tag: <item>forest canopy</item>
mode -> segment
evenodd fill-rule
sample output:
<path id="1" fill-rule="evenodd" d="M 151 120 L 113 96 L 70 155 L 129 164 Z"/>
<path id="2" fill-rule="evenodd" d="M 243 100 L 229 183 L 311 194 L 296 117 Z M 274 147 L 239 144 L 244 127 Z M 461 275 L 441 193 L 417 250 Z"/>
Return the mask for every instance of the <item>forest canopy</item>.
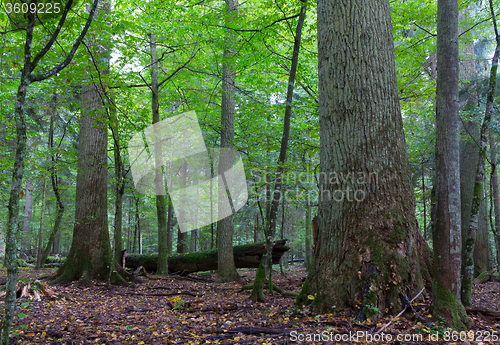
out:
<path id="1" fill-rule="evenodd" d="M 423 1 L 349 0 L 340 5 L 324 0 L 111 1 L 107 0 L 79 1 L 5 0 L 0 3 L 0 191 L 4 207 L 0 208 L 0 254 L 4 261 L 5 299 L 1 341 L 7 344 L 16 313 L 19 266 L 48 269 L 52 284 L 98 282 L 126 286 L 142 274 L 152 281 L 176 275 L 200 278 L 207 271 L 216 271 L 214 284 L 241 282 L 252 303 L 261 303 L 275 292 L 297 298 L 289 308 L 307 308 L 322 316 L 337 309 L 356 322 L 377 322 L 411 309 L 410 298 L 427 307 L 428 319 L 458 330 L 471 329 L 475 286 L 497 280 L 500 261 L 500 200 L 496 167 L 500 127 L 497 71 L 500 45 L 497 23 L 500 6 L 492 1 Z M 277 260 L 282 276 L 301 264 L 301 281 L 287 291 L 278 285 Z M 148 265 L 126 265 L 127 257 L 149 259 Z M 249 273 L 254 282 L 245 288 L 243 276 Z"/>

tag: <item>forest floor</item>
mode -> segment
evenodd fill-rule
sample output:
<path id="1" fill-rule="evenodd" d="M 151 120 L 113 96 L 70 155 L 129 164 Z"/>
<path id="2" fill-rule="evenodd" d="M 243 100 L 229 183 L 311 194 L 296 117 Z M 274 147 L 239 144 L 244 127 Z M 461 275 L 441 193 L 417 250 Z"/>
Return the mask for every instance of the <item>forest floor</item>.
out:
<path id="1" fill-rule="evenodd" d="M 420 304 L 414 307 L 418 314 L 409 312 L 395 320 L 380 333 L 375 333 L 393 319 L 388 317 L 377 321 L 358 322 L 339 313 L 318 315 L 307 308 L 294 308 L 294 299 L 276 294 L 272 296 L 266 290 L 266 302 L 254 303 L 249 300 L 250 290 L 242 290 L 239 283 L 217 284 L 209 275 L 195 275 L 187 279 L 182 277 L 151 280 L 142 277 L 141 282 L 127 286 L 110 286 L 100 283 L 85 285 L 71 284 L 46 286 L 47 293 L 36 302 L 36 293 L 18 299 L 11 343 L 16 344 L 349 344 L 366 343 L 389 344 L 475 344 L 500 343 L 498 321 L 478 313 L 470 314 L 474 324 L 469 333 L 446 333 L 446 329 L 431 320 L 427 304 Z M 500 283 L 490 282 L 474 286 L 474 306 L 500 312 Z M 303 267 L 292 266 L 283 277 L 278 271 L 273 278 L 277 285 L 288 291 L 299 292 L 306 274 Z M 31 282 L 32 287 L 35 279 L 52 274 L 55 270 L 20 269 L 21 283 Z M 255 270 L 243 270 L 239 272 L 248 283 L 253 281 Z M 4 282 L 6 273 L 4 268 L 0 273 L 0 280 Z"/>

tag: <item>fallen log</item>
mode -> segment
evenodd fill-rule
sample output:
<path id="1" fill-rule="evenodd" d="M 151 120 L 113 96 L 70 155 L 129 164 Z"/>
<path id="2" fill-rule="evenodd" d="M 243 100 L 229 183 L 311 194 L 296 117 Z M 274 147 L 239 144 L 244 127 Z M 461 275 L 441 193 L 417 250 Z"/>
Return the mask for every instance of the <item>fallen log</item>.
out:
<path id="1" fill-rule="evenodd" d="M 485 308 L 477 308 L 471 307 L 467 307 L 465 308 L 467 313 L 479 313 L 487 316 L 496 320 L 500 319 L 500 311 L 493 310 Z"/>
<path id="2" fill-rule="evenodd" d="M 182 275 L 202 271 L 217 270 L 218 265 L 217 250 L 210 250 L 208 251 L 196 252 L 184 254 L 177 254 L 169 256 L 168 263 L 170 273 L 176 273 Z M 234 259 L 236 268 L 258 268 L 262 257 L 265 252 L 265 242 L 235 246 L 233 247 Z M 156 271 L 157 267 L 157 258 L 158 254 L 128 254 L 125 259 L 125 263 L 126 267 L 135 269 L 141 266 L 150 271 Z M 286 244 L 286 240 L 279 240 L 274 243 L 272 257 L 273 264 L 278 264 L 281 257 L 289 248 Z"/>

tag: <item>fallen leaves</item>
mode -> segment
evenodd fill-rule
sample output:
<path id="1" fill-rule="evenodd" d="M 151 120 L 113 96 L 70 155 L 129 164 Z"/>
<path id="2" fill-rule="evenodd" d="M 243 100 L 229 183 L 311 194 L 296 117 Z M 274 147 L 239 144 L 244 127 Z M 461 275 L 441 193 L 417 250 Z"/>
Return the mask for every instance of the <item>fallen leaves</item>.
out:
<path id="1" fill-rule="evenodd" d="M 373 334 L 391 321 L 391 317 L 360 323 L 340 312 L 316 315 L 308 307 L 299 309 L 293 306 L 294 300 L 277 294 L 270 296 L 266 290 L 266 302 L 254 303 L 248 299 L 250 291 L 241 290 L 239 283 L 218 284 L 210 280 L 167 278 L 148 280 L 140 285 L 122 286 L 109 286 L 99 283 L 84 286 L 73 284 L 51 286 L 37 279 L 33 270 L 22 270 L 21 275 L 25 277 L 18 288 L 19 295 L 17 317 L 13 325 L 12 339 L 19 344 L 104 344 L 267 344 L 288 343 L 292 331 L 298 334 L 328 334 L 332 337 L 357 332 Z M 428 304 L 418 304 L 419 318 L 409 311 L 383 331 L 395 339 L 398 335 L 415 334 L 427 337 L 435 333 L 437 325 L 433 323 Z M 481 304 L 473 306 L 498 310 L 500 305 L 498 298 L 499 283 L 491 282 L 483 289 L 478 288 L 473 301 L 488 299 L 488 305 Z M 306 273 L 301 269 L 294 268 L 286 277 L 276 274 L 273 280 L 288 291 L 299 292 Z M 477 329 L 493 329 L 479 314 L 472 314 Z M 253 280 L 254 271 L 244 271 L 247 279 Z M 357 343 L 342 340 L 342 344 Z M 490 291 L 491 296 L 483 291 Z M 163 293 L 155 293 L 161 289 Z M 439 341 L 432 344 L 445 343 Z"/>

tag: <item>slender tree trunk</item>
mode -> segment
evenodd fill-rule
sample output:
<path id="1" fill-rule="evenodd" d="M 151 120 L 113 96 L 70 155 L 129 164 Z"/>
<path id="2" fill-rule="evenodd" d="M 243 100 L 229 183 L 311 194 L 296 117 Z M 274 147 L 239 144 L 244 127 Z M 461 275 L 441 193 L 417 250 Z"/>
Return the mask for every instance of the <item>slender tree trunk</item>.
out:
<path id="1" fill-rule="evenodd" d="M 29 253 L 31 249 L 31 239 L 32 219 L 33 197 L 33 182 L 30 178 L 26 182 L 26 186 L 24 196 L 25 200 L 24 207 L 24 212 L 22 230 L 22 249 Z"/>
<path id="2" fill-rule="evenodd" d="M 140 223 L 139 204 L 139 198 L 135 196 L 135 224 L 134 229 L 133 244 L 133 248 L 132 252 L 135 253 L 137 249 L 136 244 L 138 245 L 139 240 L 138 242 L 140 231 Z"/>
<path id="3" fill-rule="evenodd" d="M 285 205 L 286 201 L 287 200 L 283 199 L 282 204 L 282 215 L 281 219 L 280 236 L 281 239 L 284 239 L 285 235 Z M 283 276 L 284 274 L 284 267 L 283 260 L 286 260 L 287 258 L 285 254 L 280 260 L 280 271 Z M 286 192 L 285 190 L 284 195 Z"/>
<path id="4" fill-rule="evenodd" d="M 159 136 L 158 132 L 154 147 L 155 157 L 155 163 L 156 167 L 155 172 L 156 204 L 158 228 L 158 263 L 157 274 L 164 276 L 168 275 L 168 241 L 167 218 L 167 206 L 166 202 L 164 181 L 162 165 L 166 163 L 161 161 L 162 154 L 161 149 L 161 142 Z M 149 33 L 151 60 L 151 79 L 152 101 L 152 123 L 154 124 L 160 121 L 159 106 L 158 71 L 158 63 L 156 37 L 155 33 Z"/>
<path id="5" fill-rule="evenodd" d="M 401 296 L 415 297 L 424 286 L 424 275 L 429 275 L 424 263 L 425 247 L 415 217 L 415 201 L 399 103 L 389 1 L 373 0 L 364 1 L 362 6 L 355 0 L 340 2 L 318 0 L 318 46 L 320 146 L 318 233 L 314 249 L 314 263 L 298 298 L 297 303 L 307 303 L 308 295 L 315 296 L 311 306 L 318 311 L 331 312 L 332 305 L 358 314 L 358 320 L 368 317 L 374 320 L 385 314 L 396 314 L 403 308 Z"/>
<path id="6" fill-rule="evenodd" d="M 58 235 L 64 212 L 65 208 L 61 198 L 58 185 L 57 170 L 56 157 L 52 153 L 51 158 L 51 168 L 50 173 L 51 183 L 54 194 L 56 198 L 56 213 L 54 225 L 52 230 L 49 236 L 49 239 L 47 244 L 40 259 L 40 265 L 43 266 L 47 258 L 53 247 L 56 235 Z M 55 93 L 52 102 L 51 114 L 49 132 L 49 147 L 52 149 L 54 146 L 54 124 L 55 120 L 56 110 L 57 95 Z"/>
<path id="7" fill-rule="evenodd" d="M 177 246 L 177 253 L 183 253 L 187 251 L 188 238 L 188 234 L 186 233 L 181 232 L 180 227 L 179 225 L 178 227 Z M 184 190 L 186 188 L 187 178 L 187 163 L 183 163 L 181 167 L 181 171 L 180 172 L 182 180 L 181 188 Z M 177 219 L 185 219 L 184 214 L 186 208 L 185 207 L 181 207 Z"/>
<path id="8" fill-rule="evenodd" d="M 178 228 L 177 237 L 177 243 L 176 252 L 179 253 L 183 253 L 185 252 L 184 248 L 185 244 L 184 234 L 180 231 L 180 228 Z"/>
<path id="9" fill-rule="evenodd" d="M 227 30 L 224 45 L 223 60 L 221 114 L 222 129 L 221 132 L 221 148 L 232 148 L 233 144 L 234 136 L 235 98 L 235 71 L 234 62 L 236 39 L 234 33 Z M 235 281 L 238 277 L 234 263 L 233 250 L 233 235 L 234 229 L 232 215 L 218 220 L 217 227 L 218 270 L 218 281 L 222 282 Z M 236 17 L 238 8 L 238 0 L 225 0 L 226 5 L 225 16 L 225 23 L 227 26 L 232 24 Z M 221 150 L 219 165 L 219 176 L 231 167 L 231 154 Z M 224 194 L 219 196 L 220 201 L 226 193 L 224 186 L 219 186 L 219 193 Z"/>
<path id="10" fill-rule="evenodd" d="M 496 254 L 497 264 L 500 268 L 500 197 L 498 180 L 497 165 L 496 149 L 494 137 L 494 131 L 490 129 L 489 136 L 489 140 L 491 159 L 491 174 L 490 178 L 491 194 L 490 198 L 492 199 L 493 203 L 494 219 L 491 219 L 493 232 L 496 246 Z"/>
<path id="11" fill-rule="evenodd" d="M 40 220 L 40 225 L 38 233 L 38 240 L 37 253 L 36 270 L 38 271 L 40 268 L 41 257 L 42 251 L 43 229 L 43 225 L 45 209 L 46 191 L 46 185 L 47 183 L 45 179 L 44 180 L 42 190 L 42 202 Z"/>
<path id="12" fill-rule="evenodd" d="M 132 213 L 132 200 L 130 197 L 129 200 L 128 215 L 128 219 L 127 238 L 127 252 L 130 253 L 132 252 L 131 233 L 132 223 L 131 217 Z"/>
<path id="13" fill-rule="evenodd" d="M 275 181 L 273 196 L 267 217 L 265 230 L 266 244 L 266 254 L 262 260 L 265 264 L 264 269 L 269 269 L 269 283 L 270 291 L 272 294 L 272 263 L 271 261 L 273 244 L 276 226 L 278 206 L 282 195 L 281 191 L 282 187 L 282 177 L 285 167 L 290 130 L 290 126 L 294 86 L 298 62 L 303 24 L 305 20 L 307 7 L 307 0 L 303 0 L 295 33 L 294 45 L 288 83 L 283 131 Z M 263 293 L 257 289 L 262 289 L 264 285 L 265 275 L 257 273 L 250 299 L 254 301 L 263 301 Z M 261 282 L 257 282 L 260 278 Z"/>
<path id="14" fill-rule="evenodd" d="M 495 14 L 490 0 L 491 11 L 495 32 L 497 45 L 493 56 L 486 104 L 484 121 L 481 127 L 479 160 L 477 166 L 471 210 L 470 216 L 470 220 L 464 248 L 462 273 L 463 271 L 462 290 L 461 294 L 462 302 L 466 307 L 472 305 L 472 281 L 474 277 L 474 259 L 473 255 L 479 219 L 479 212 L 483 194 L 483 183 L 485 171 L 485 162 L 487 151 L 489 126 L 491 121 L 491 111 L 493 107 L 493 101 L 496 88 L 498 62 L 500 55 L 500 39 L 497 29 Z"/>
<path id="15" fill-rule="evenodd" d="M 460 184 L 461 206 L 461 224 L 462 238 L 467 238 L 471 217 L 471 213 L 477 169 L 477 165 L 479 157 L 480 149 L 477 143 L 480 141 L 480 127 L 476 122 L 472 122 L 463 123 L 464 130 L 462 133 L 462 138 L 460 144 Z M 488 246 L 485 242 L 489 233 L 489 226 L 487 218 L 486 201 L 483 196 L 481 197 L 475 244 L 473 255 L 474 257 L 475 275 L 481 273 L 484 268 L 488 267 L 489 251 L 487 250 Z M 462 262 L 465 262 L 466 240 L 462 241 Z"/>
<path id="16" fill-rule="evenodd" d="M 427 209 L 426 204 L 426 202 L 427 204 L 425 192 L 426 194 L 425 188 L 426 190 L 425 181 L 425 168 L 423 159 L 422 162 L 421 166 L 422 174 L 422 193 L 423 213 L 423 237 L 426 242 L 428 238 L 427 229 Z"/>
<path id="17" fill-rule="evenodd" d="M 2 344 L 7 345 L 9 341 L 10 328 L 13 320 L 14 314 L 16 294 L 17 274 L 17 246 L 19 207 L 19 198 L 24 170 L 24 159 L 26 144 L 26 126 L 24 110 L 24 105 L 29 82 L 27 79 L 28 65 L 24 65 L 21 80 L 17 93 L 15 107 L 15 115 L 17 139 L 14 165 L 8 209 L 8 218 L 5 242 L 5 265 L 7 269 L 7 275 L 5 305 L 4 316 L 2 326 L 2 333 L 1 338 Z M 25 55 L 31 48 L 31 41 L 28 49 L 28 41 L 25 50 Z M 28 33 L 33 32 L 33 27 L 30 27 Z"/>
<path id="18" fill-rule="evenodd" d="M 140 226 L 138 226 L 138 240 L 139 254 L 143 254 L 143 242 L 142 231 Z"/>
<path id="19" fill-rule="evenodd" d="M 436 121 L 436 227 L 433 235 L 434 255 L 434 265 L 432 307 L 434 317 L 443 317 L 451 326 L 462 330 L 469 321 L 460 299 L 461 283 L 461 249 L 462 245 L 461 232 L 459 157 L 459 109 L 458 98 L 459 76 L 458 11 L 458 3 L 454 0 L 438 0 L 437 33 L 437 76 Z"/>
<path id="20" fill-rule="evenodd" d="M 309 197 L 309 193 L 307 193 L 306 198 L 306 206 L 305 233 L 305 263 L 307 271 L 310 271 L 311 265 L 312 265 L 313 255 L 312 249 L 311 244 L 312 246 L 311 239 L 311 207 Z"/>
<path id="21" fill-rule="evenodd" d="M 16 133 L 17 137 L 14 166 L 8 208 L 8 215 L 5 242 L 5 264 L 7 271 L 5 306 L 1 332 L 1 342 L 5 345 L 9 344 L 9 338 L 10 330 L 14 315 L 15 308 L 17 275 L 18 271 L 17 266 L 17 244 L 18 228 L 19 206 L 19 199 L 24 171 L 24 162 L 27 136 L 26 133 L 26 124 L 24 108 L 27 93 L 30 82 L 29 77 L 31 73 L 31 46 L 33 37 L 34 19 L 34 15 L 28 15 L 29 20 L 26 30 L 26 39 L 24 49 L 24 64 L 14 106 L 14 116 L 16 123 Z"/>
<path id="22" fill-rule="evenodd" d="M 484 190 L 483 192 L 482 199 L 479 210 L 478 229 L 476 235 L 475 244 L 473 253 L 474 263 L 474 278 L 478 276 L 480 273 L 492 270 L 492 253 L 490 239 L 490 227 L 488 213 L 487 199 Z"/>
<path id="23" fill-rule="evenodd" d="M 173 238 L 173 229 L 172 231 L 173 225 L 172 226 L 173 220 L 173 212 L 174 212 L 172 203 L 169 197 L 167 201 L 168 202 L 168 206 L 167 211 L 168 212 L 167 217 L 167 245 L 168 255 L 172 254 Z"/>
<path id="24" fill-rule="evenodd" d="M 258 238 L 259 224 L 259 213 L 257 210 L 256 217 L 256 221 L 255 223 L 253 237 L 254 243 L 258 242 Z"/>
<path id="25" fill-rule="evenodd" d="M 123 199 L 126 183 L 123 174 L 123 164 L 120 151 L 119 134 L 117 126 L 112 125 L 112 129 L 114 138 L 114 146 L 113 146 L 115 170 L 115 207 L 114 230 L 114 257 L 118 264 L 122 264 L 119 261 L 122 256 L 123 246 L 124 248 L 122 231 L 123 227 Z M 112 122 L 117 123 L 117 119 L 113 116 Z M 116 112 L 112 108 L 111 113 Z"/>
<path id="26" fill-rule="evenodd" d="M 114 244 L 113 261 L 114 266 L 122 264 L 121 259 L 123 255 L 123 249 L 124 245 L 123 240 L 123 200 L 126 184 L 126 180 L 124 174 L 124 167 L 121 154 L 120 139 L 120 134 L 118 125 L 117 110 L 113 103 L 110 107 L 108 112 L 109 118 L 109 127 L 110 127 L 113 139 L 113 155 L 115 179 L 115 204 L 114 229 L 113 240 Z"/>

